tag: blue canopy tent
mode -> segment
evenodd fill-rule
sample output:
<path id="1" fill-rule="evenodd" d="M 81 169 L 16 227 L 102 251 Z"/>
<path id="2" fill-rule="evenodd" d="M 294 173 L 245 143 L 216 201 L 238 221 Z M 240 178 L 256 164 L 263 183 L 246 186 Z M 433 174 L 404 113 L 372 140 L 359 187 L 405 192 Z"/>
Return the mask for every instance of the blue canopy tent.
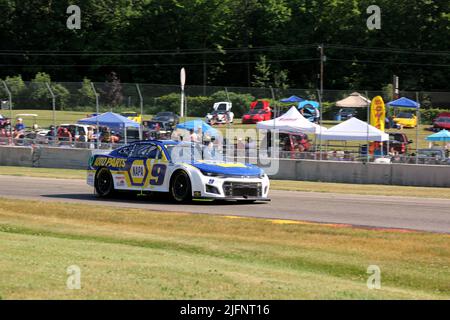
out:
<path id="1" fill-rule="evenodd" d="M 80 120 L 76 123 L 80 124 L 102 126 L 104 126 L 114 130 L 123 131 L 125 136 L 125 143 L 127 143 L 127 139 L 126 130 L 128 128 L 140 128 L 140 124 L 127 118 L 115 113 L 109 112 L 92 117 Z"/>
<path id="2" fill-rule="evenodd" d="M 403 97 L 396 100 L 392 101 L 387 104 L 388 107 L 398 108 L 398 107 L 402 108 L 415 109 L 417 112 L 417 117 L 416 136 L 416 140 L 418 143 L 419 139 L 419 135 L 420 115 L 420 103 L 405 97 Z M 418 145 L 419 145 L 417 142 L 416 146 L 416 163 L 417 165 L 419 160 L 418 149 Z"/>
<path id="3" fill-rule="evenodd" d="M 197 120 L 193 120 L 178 124 L 176 127 L 178 129 L 191 130 L 191 129 L 197 132 L 200 127 L 202 131 L 202 133 L 207 134 L 213 137 L 217 137 L 220 136 L 220 132 L 216 129 L 212 127 L 202 120 L 200 119 L 195 119 Z"/>
<path id="4" fill-rule="evenodd" d="M 403 97 L 396 100 L 392 101 L 387 104 L 390 107 L 397 107 L 413 109 L 420 109 L 420 104 L 417 102 L 407 98 Z"/>
<path id="5" fill-rule="evenodd" d="M 302 98 L 294 95 L 292 96 L 291 97 L 280 100 L 280 102 L 285 103 L 294 103 L 292 104 L 298 103 L 306 100 Z"/>
<path id="6" fill-rule="evenodd" d="M 435 134 L 431 135 L 426 138 L 427 141 L 434 142 L 450 142 L 450 132 L 446 130 L 443 130 Z"/>

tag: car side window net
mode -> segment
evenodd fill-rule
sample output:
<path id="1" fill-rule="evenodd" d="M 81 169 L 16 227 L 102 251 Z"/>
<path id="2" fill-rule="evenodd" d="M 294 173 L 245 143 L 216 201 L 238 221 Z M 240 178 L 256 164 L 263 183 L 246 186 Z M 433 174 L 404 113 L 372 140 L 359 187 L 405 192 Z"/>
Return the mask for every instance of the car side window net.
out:
<path id="1" fill-rule="evenodd" d="M 133 149 L 133 147 L 131 146 L 126 146 L 118 150 L 118 152 L 117 152 L 119 156 L 124 157 L 128 157 L 131 153 Z"/>

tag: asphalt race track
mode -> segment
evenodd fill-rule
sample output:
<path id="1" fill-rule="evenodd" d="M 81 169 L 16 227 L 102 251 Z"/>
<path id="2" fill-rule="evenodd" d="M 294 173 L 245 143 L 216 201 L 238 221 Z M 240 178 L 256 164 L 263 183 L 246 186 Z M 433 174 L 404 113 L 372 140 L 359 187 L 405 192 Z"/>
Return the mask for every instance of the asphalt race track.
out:
<path id="1" fill-rule="evenodd" d="M 322 223 L 345 224 L 374 228 L 408 229 L 442 233 L 450 233 L 450 200 L 408 198 L 398 197 L 346 195 L 339 194 L 291 192 L 272 190 L 270 194 L 272 201 L 268 203 L 261 203 L 249 205 L 229 203 L 196 202 L 186 205 L 178 205 L 166 200 L 153 200 L 146 198 L 127 197 L 111 200 L 99 200 L 94 196 L 92 188 L 86 185 L 83 180 L 67 180 L 4 176 L 0 176 L 0 198 L 8 198 L 29 199 L 43 201 L 72 202 L 95 205 L 136 208 L 161 211 L 170 211 L 220 215 L 224 215 L 317 222 Z"/>

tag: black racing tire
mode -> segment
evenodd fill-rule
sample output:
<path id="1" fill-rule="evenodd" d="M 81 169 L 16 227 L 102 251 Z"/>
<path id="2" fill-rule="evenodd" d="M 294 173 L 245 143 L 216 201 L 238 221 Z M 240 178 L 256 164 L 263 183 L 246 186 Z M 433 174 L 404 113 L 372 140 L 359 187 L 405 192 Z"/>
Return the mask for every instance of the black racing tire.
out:
<path id="1" fill-rule="evenodd" d="M 172 199 L 178 203 L 184 203 L 192 201 L 192 188 L 190 179 L 188 175 L 185 171 L 177 171 L 171 180 L 170 188 L 170 192 Z"/>
<path id="2" fill-rule="evenodd" d="M 114 184 L 113 178 L 109 169 L 105 168 L 102 168 L 97 171 L 95 178 L 95 190 L 98 197 L 103 198 L 107 198 L 111 197 L 115 193 Z"/>

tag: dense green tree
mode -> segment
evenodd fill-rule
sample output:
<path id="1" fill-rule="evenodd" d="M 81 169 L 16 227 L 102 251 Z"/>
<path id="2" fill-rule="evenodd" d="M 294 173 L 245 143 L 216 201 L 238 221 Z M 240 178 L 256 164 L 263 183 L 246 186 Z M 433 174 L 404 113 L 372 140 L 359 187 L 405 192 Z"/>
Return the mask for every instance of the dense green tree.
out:
<path id="1" fill-rule="evenodd" d="M 265 56 L 281 87 L 284 83 L 285 70 L 289 71 L 289 84 L 293 87 L 316 89 L 319 70 L 318 44 L 325 43 L 325 89 L 360 89 L 379 90 L 385 84 L 390 82 L 393 74 L 400 76 L 402 90 L 449 90 L 450 39 L 450 2 L 438 0 L 238 0 L 79 0 L 75 3 L 82 9 L 81 30 L 68 30 L 66 8 L 73 2 L 68 0 L 51 1 L 33 0 L 0 0 L 0 9 L 2 13 L 2 27 L 0 31 L 2 50 L 20 50 L 18 54 L 4 51 L 0 52 L 0 78 L 20 74 L 28 81 L 38 72 L 45 72 L 58 81 L 81 81 L 85 77 L 101 83 L 113 70 L 125 82 L 178 84 L 181 66 L 188 69 L 188 84 L 247 86 L 254 80 L 259 56 Z M 381 7 L 382 30 L 369 30 L 366 25 L 368 7 L 375 4 Z M 84 54 L 70 54 L 73 50 Z M 375 48 L 390 49 L 383 52 Z M 42 55 L 42 50 L 50 54 Z"/>

